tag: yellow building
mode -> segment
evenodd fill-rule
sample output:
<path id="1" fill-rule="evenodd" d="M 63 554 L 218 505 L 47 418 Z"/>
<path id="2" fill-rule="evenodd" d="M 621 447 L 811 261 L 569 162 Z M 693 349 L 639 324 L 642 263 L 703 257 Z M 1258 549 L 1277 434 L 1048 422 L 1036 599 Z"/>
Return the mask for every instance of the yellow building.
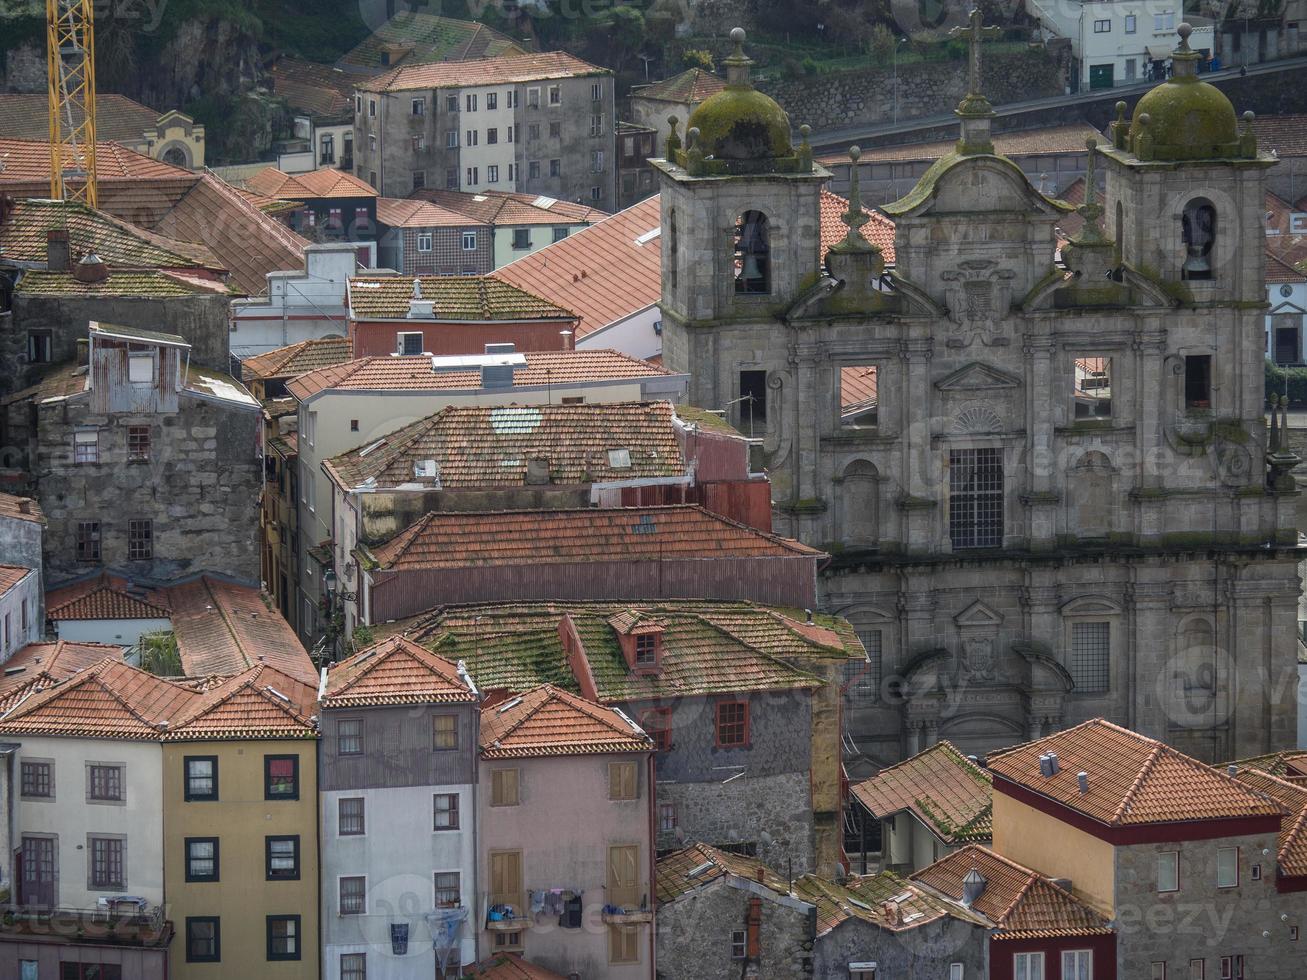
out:
<path id="1" fill-rule="evenodd" d="M 317 707 L 314 687 L 262 663 L 236 675 L 213 683 L 193 707 L 164 736 L 163 766 L 165 891 L 175 929 L 170 974 L 178 980 L 232 978 L 317 980 L 319 969 L 316 733 L 311 718 Z"/>

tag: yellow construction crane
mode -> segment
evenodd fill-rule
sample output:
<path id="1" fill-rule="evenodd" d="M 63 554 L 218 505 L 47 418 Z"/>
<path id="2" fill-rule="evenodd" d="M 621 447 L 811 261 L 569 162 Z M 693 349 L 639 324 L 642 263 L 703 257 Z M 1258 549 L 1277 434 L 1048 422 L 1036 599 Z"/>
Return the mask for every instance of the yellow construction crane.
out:
<path id="1" fill-rule="evenodd" d="M 58 200 L 80 200 L 95 208 L 98 202 L 96 177 L 95 78 L 93 0 L 46 0 L 47 30 L 49 139 L 51 160 L 51 198 Z"/>

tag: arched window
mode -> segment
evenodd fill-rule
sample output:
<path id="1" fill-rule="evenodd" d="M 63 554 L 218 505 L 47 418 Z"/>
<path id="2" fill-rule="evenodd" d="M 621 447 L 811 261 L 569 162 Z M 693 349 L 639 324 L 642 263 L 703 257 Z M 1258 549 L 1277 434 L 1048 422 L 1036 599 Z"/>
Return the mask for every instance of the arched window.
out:
<path id="1" fill-rule="evenodd" d="M 669 209 L 668 248 L 668 285 L 673 290 L 677 287 L 679 262 L 679 240 L 676 213 L 674 209 Z"/>
<path id="2" fill-rule="evenodd" d="M 735 292 L 743 294 L 766 294 L 770 292 L 770 256 L 768 218 L 762 212 L 751 210 L 741 214 L 736 226 L 734 258 Z"/>
<path id="3" fill-rule="evenodd" d="M 1185 256 L 1181 271 L 1183 280 L 1209 280 L 1213 278 L 1212 253 L 1217 231 L 1217 217 L 1214 205 L 1207 198 L 1195 198 L 1186 204 L 1182 216 L 1182 237 L 1185 248 Z"/>
<path id="4" fill-rule="evenodd" d="M 162 158 L 164 162 L 180 168 L 189 168 L 190 164 L 185 150 L 178 146 L 173 146 L 164 151 Z"/>

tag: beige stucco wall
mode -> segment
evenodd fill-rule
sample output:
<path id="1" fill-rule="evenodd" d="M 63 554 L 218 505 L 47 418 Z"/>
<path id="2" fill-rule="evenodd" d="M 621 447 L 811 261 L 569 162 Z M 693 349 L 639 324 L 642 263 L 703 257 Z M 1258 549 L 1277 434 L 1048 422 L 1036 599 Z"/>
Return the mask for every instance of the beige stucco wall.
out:
<path id="1" fill-rule="evenodd" d="M 1114 912 L 1115 851 L 1112 845 L 1002 793 L 996 791 L 993 796 L 994 850 L 1014 861 L 1051 877 L 1071 879 L 1073 892 L 1110 918 Z"/>

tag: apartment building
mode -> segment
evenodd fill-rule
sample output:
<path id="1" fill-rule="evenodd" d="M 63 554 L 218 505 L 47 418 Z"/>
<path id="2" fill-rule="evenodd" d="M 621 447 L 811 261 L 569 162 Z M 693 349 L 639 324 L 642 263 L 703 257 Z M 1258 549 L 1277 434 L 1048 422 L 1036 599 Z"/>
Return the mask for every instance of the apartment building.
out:
<path id="1" fill-rule="evenodd" d="M 616 124 L 613 73 L 561 52 L 522 56 L 479 58 L 460 62 L 406 65 L 358 84 L 354 98 L 356 175 L 388 197 L 402 197 L 427 187 L 467 191 L 521 191 L 613 210 L 616 199 Z"/>

